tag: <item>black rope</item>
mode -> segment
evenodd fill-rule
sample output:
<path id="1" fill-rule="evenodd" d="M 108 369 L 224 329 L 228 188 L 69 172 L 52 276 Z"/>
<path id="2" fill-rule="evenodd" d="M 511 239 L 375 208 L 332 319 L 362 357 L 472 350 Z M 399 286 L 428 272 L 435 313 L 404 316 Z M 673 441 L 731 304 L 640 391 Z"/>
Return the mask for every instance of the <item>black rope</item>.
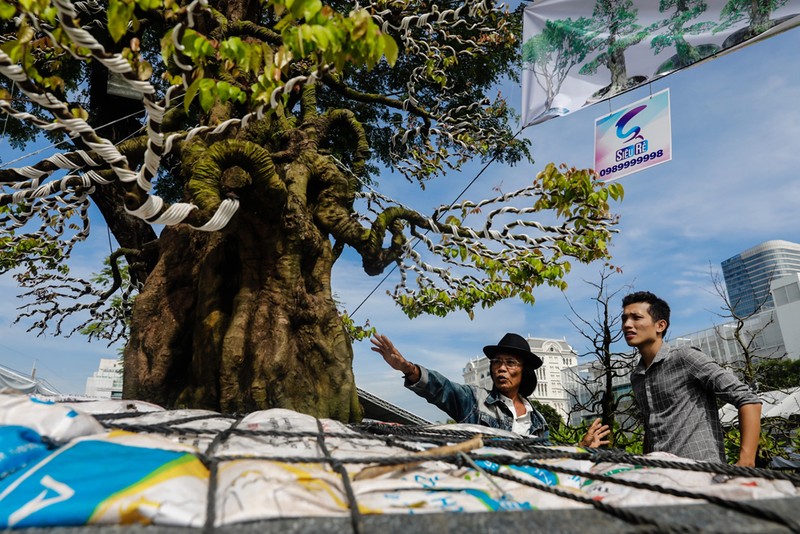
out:
<path id="1" fill-rule="evenodd" d="M 737 466 L 719 463 L 701 462 L 690 462 L 660 459 L 634 455 L 618 450 L 611 450 L 607 451 L 596 449 L 588 449 L 592 451 L 590 458 L 594 463 L 604 462 L 623 463 L 639 465 L 645 467 L 676 469 L 690 471 L 715 473 L 737 477 L 762 478 L 770 480 L 785 480 L 791 482 L 796 486 L 800 486 L 800 476 L 769 469 L 761 468 Z"/>
<path id="2" fill-rule="evenodd" d="M 695 532 L 699 529 L 665 524 L 651 517 L 636 513 L 628 509 L 610 505 L 604 502 L 554 487 L 535 483 L 510 474 L 492 471 L 491 475 L 521 484 L 574 501 L 589 505 L 600 511 L 616 517 L 634 525 L 644 525 L 653 527 L 655 532 L 676 533 Z"/>
<path id="3" fill-rule="evenodd" d="M 543 441 L 539 439 L 483 436 L 485 445 L 493 447 L 524 452 L 534 459 L 548 459 L 565 458 L 591 461 L 595 463 L 606 462 L 719 474 L 738 477 L 761 478 L 772 480 L 785 480 L 800 487 L 800 476 L 775 470 L 704 462 L 689 462 L 659 459 L 635 455 L 616 449 L 606 450 L 585 448 L 586 452 L 569 452 L 542 445 Z M 329 432 L 325 435 L 330 438 L 357 439 L 373 439 L 397 446 L 403 440 L 416 442 L 422 439 L 431 443 L 450 443 L 475 437 L 480 432 L 455 430 L 442 430 L 423 427 L 416 429 L 410 426 L 402 427 L 383 425 L 379 428 L 371 424 L 354 427 L 361 430 L 358 434 Z M 209 429 L 177 428 L 171 424 L 185 424 L 186 420 L 182 419 L 175 423 L 146 425 L 103 423 L 108 427 L 137 432 L 189 435 L 208 434 L 216 431 Z M 255 430 L 230 427 L 225 435 L 252 436 L 270 436 L 292 438 L 317 438 L 318 433 L 307 431 L 281 430 Z M 269 459 L 277 461 L 292 461 L 289 457 L 257 456 L 247 458 Z M 383 432 L 388 428 L 393 428 L 394 434 L 372 435 L 365 432 L 374 429 Z M 382 458 L 369 458 L 369 463 L 381 464 Z M 365 459 L 353 460 L 364 464 Z M 227 457 L 231 460 L 239 457 Z M 229 418 L 234 416 L 219 416 Z"/>
<path id="4" fill-rule="evenodd" d="M 362 521 L 357 500 L 350 481 L 350 478 L 342 462 L 332 456 L 327 447 L 325 441 L 326 434 L 321 422 L 319 419 L 316 420 L 318 429 L 317 440 L 318 445 L 325 456 L 326 462 L 330 464 L 334 471 L 340 475 L 347 498 L 351 516 L 351 521 L 354 534 L 361 534 L 363 530 L 361 525 Z"/>
<path id="5" fill-rule="evenodd" d="M 119 413 L 101 414 L 93 415 L 93 417 L 106 426 L 114 426 L 113 423 L 106 424 L 106 421 L 111 421 L 119 419 L 124 419 L 163 413 L 158 410 L 153 412 L 133 412 Z M 232 415 L 223 415 L 216 413 L 210 413 L 171 420 L 167 423 L 161 423 L 170 426 L 188 423 L 200 420 L 217 419 L 227 419 L 236 420 L 238 416 Z M 117 427 L 121 428 L 121 425 Z"/>
<path id="6" fill-rule="evenodd" d="M 183 418 L 159 424 L 141 424 L 115 423 L 117 419 L 145 416 L 153 412 L 129 414 L 103 414 L 95 416 L 107 427 L 139 432 L 184 436 L 216 433 L 204 453 L 197 455 L 209 470 L 208 498 L 204 534 L 213 532 L 216 519 L 216 494 L 218 486 L 218 468 L 221 463 L 243 459 L 291 463 L 317 462 L 329 465 L 340 476 L 348 502 L 352 527 L 355 534 L 363 533 L 363 519 L 346 465 L 394 466 L 431 461 L 445 462 L 465 468 L 463 452 L 446 455 L 425 453 L 421 446 L 460 442 L 481 435 L 485 446 L 521 453 L 523 457 L 500 454 L 469 454 L 471 462 L 489 462 L 490 466 L 508 465 L 528 466 L 552 472 L 680 497 L 701 500 L 731 510 L 784 525 L 800 533 L 800 522 L 746 502 L 731 500 L 716 496 L 613 477 L 540 462 L 555 459 L 570 459 L 631 465 L 637 467 L 662 468 L 722 475 L 790 481 L 794 486 L 800 486 L 800 476 L 773 470 L 710 463 L 667 460 L 635 455 L 619 450 L 583 448 L 575 452 L 555 449 L 542 439 L 487 436 L 479 432 L 423 426 L 370 423 L 348 426 L 348 432 L 327 432 L 317 418 L 317 432 L 273 429 L 259 430 L 238 428 L 242 417 L 229 415 L 207 414 Z M 668 524 L 634 512 L 627 508 L 610 505 L 583 495 L 497 471 L 498 467 L 483 467 L 486 476 L 498 476 L 564 498 L 590 505 L 596 509 L 632 524 L 657 532 L 678 532 L 697 531 L 697 527 Z M 322 457 L 274 455 L 219 455 L 214 452 L 231 436 L 254 437 L 278 437 L 290 440 L 315 440 Z M 373 441 L 406 450 L 410 454 L 399 456 L 367 456 L 336 458 L 331 455 L 325 440 L 333 438 Z M 176 426 L 209 419 L 232 419 L 235 423 L 223 430 L 190 428 L 180 428 Z"/>
<path id="7" fill-rule="evenodd" d="M 219 462 L 212 459 L 209 463 L 209 478 L 207 498 L 206 515 L 203 531 L 204 534 L 212 534 L 215 528 L 214 524 L 216 520 L 216 495 L 218 475 L 218 468 Z"/>
<path id="8" fill-rule="evenodd" d="M 219 445 L 229 436 L 240 422 L 242 418 L 239 416 L 230 428 L 219 432 L 211 442 L 203 455 L 197 455 L 209 469 L 209 477 L 206 508 L 206 516 L 203 531 L 204 534 L 212 534 L 215 528 L 216 514 L 216 495 L 218 480 L 218 467 L 221 461 L 220 459 L 214 456 L 214 452 Z"/>
<path id="9" fill-rule="evenodd" d="M 671 488 L 648 483 L 635 481 L 549 464 L 526 460 L 522 463 L 512 458 L 508 458 L 498 461 L 497 456 L 492 459 L 494 465 L 500 463 L 516 465 L 525 465 L 545 470 L 619 485 L 661 493 L 674 496 L 695 499 L 702 499 L 714 504 L 739 512 L 781 523 L 789 527 L 796 532 L 800 532 L 800 523 L 770 511 L 759 508 L 744 502 L 731 500 L 712 495 Z M 490 467 L 493 474 L 499 474 Z M 533 486 L 539 488 L 538 484 Z"/>

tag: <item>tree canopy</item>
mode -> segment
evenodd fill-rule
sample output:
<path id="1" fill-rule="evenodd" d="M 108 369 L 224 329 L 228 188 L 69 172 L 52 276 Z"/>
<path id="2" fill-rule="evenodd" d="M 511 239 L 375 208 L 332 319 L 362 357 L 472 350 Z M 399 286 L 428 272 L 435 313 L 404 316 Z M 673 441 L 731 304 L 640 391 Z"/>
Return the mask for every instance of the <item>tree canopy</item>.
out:
<path id="1" fill-rule="evenodd" d="M 760 391 L 766 391 L 795 388 L 800 386 L 800 360 L 784 359 L 765 359 L 758 362 L 755 368 L 755 379 L 759 385 Z"/>
<path id="2" fill-rule="evenodd" d="M 563 286 L 571 262 L 606 259 L 615 221 L 608 202 L 622 197 L 620 186 L 599 184 L 591 171 L 548 165 L 527 187 L 480 201 L 461 201 L 424 215 L 379 193 L 380 183 L 400 176 L 420 184 L 477 157 L 512 164 L 529 159 L 528 143 L 514 134 L 515 113 L 495 90 L 500 81 L 517 77 L 521 15 L 487 1 L 375 1 L 364 4 L 310 0 L 93 0 L 80 2 L 39 0 L 11 3 L 0 0 L 0 73 L 5 79 L 0 108 L 8 116 L 7 135 L 14 146 L 25 146 L 40 132 L 64 150 L 29 166 L 0 170 L 0 273 L 13 272 L 32 300 L 25 313 L 38 331 L 61 329 L 63 317 L 85 310 L 91 315 L 75 329 L 112 340 L 127 336 L 125 394 L 170 405 L 200 405 L 235 410 L 279 405 L 346 419 L 355 417 L 350 346 L 330 292 L 330 268 L 347 246 L 360 255 L 365 273 L 375 275 L 396 264 L 402 277 L 392 296 L 409 316 L 467 311 L 515 296 L 532 303 L 537 285 Z M 89 203 L 97 205 L 120 247 L 94 282 L 70 277 L 68 262 L 74 246 L 89 234 Z M 298 399 L 284 385 L 295 377 L 308 385 L 307 399 Z M 330 382 L 335 369 L 341 369 L 342 383 Z M 332 389 L 343 397 L 330 401 Z"/>

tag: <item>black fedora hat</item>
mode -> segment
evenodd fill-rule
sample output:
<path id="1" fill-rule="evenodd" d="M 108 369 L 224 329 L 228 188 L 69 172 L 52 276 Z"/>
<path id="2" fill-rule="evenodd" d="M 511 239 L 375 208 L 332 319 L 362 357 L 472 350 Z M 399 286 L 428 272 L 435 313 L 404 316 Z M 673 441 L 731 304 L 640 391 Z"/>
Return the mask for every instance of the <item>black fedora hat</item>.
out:
<path id="1" fill-rule="evenodd" d="M 531 351 L 528 343 L 522 336 L 512 333 L 506 333 L 497 345 L 489 345 L 484 347 L 483 351 L 486 356 L 491 359 L 500 354 L 508 354 L 522 357 L 532 369 L 536 369 L 542 366 L 543 363 L 541 359 Z"/>

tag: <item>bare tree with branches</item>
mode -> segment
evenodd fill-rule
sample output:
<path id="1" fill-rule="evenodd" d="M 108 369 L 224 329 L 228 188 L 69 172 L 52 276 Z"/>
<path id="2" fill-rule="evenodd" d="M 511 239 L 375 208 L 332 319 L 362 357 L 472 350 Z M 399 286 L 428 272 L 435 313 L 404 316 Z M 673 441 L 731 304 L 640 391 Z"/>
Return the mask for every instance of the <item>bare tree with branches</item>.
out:
<path id="1" fill-rule="evenodd" d="M 581 335 L 589 348 L 578 356 L 582 357 L 593 356 L 587 376 L 574 375 L 571 387 L 565 388 L 572 399 L 571 414 L 586 411 L 595 414 L 600 414 L 602 421 L 613 429 L 615 443 L 626 433 L 632 431 L 637 424 L 633 411 L 632 396 L 628 387 L 628 380 L 634 361 L 634 353 L 630 351 L 622 352 L 617 351 L 613 348 L 622 338 L 621 322 L 617 300 L 618 295 L 630 286 L 625 286 L 615 289 L 609 289 L 609 280 L 615 271 L 605 267 L 599 274 L 599 281 L 583 281 L 595 289 L 595 294 L 591 299 L 595 308 L 594 318 L 586 318 L 578 312 L 567 297 L 567 302 L 574 316 L 568 320 Z M 620 387 L 624 380 L 624 386 Z"/>
<path id="2" fill-rule="evenodd" d="M 727 365 L 742 376 L 744 382 L 768 402 L 771 391 L 784 389 L 784 394 L 788 389 L 785 383 L 777 384 L 769 378 L 775 364 L 784 360 L 788 353 L 781 347 L 770 347 L 764 339 L 777 320 L 774 313 L 766 314 L 771 293 L 760 295 L 753 293 L 754 306 L 743 307 L 748 311 L 742 312 L 743 306 L 740 306 L 743 295 L 733 298 L 728 294 L 724 281 L 719 272 L 710 265 L 709 272 L 713 287 L 713 293 L 721 299 L 722 303 L 716 315 L 724 320 L 724 324 L 714 326 L 715 335 L 726 344 L 732 344 L 734 353 L 732 362 L 719 362 Z M 770 417 L 762 420 L 757 459 L 757 466 L 768 466 L 774 457 L 786 455 L 786 447 L 796 436 L 797 425 L 785 417 Z M 734 458 L 739 445 L 740 435 L 734 418 L 726 434 L 726 450 L 729 458 Z M 775 273 L 771 273 L 769 277 L 771 282 Z"/>
<path id="3" fill-rule="evenodd" d="M 714 313 L 725 321 L 723 325 L 716 325 L 714 329 L 717 337 L 725 342 L 733 342 L 736 353 L 733 364 L 734 370 L 740 373 L 745 383 L 755 390 L 759 389 L 756 377 L 756 367 L 760 359 L 782 358 L 786 353 L 778 354 L 779 348 L 771 349 L 764 346 L 763 340 L 764 334 L 776 320 L 773 313 L 764 321 L 757 321 L 754 319 L 764 311 L 770 297 L 769 292 L 761 296 L 755 295 L 756 301 L 752 311 L 745 313 L 740 312 L 739 299 L 733 301 L 727 292 L 724 280 L 721 275 L 710 266 L 709 271 L 714 294 L 722 300 L 720 311 Z"/>

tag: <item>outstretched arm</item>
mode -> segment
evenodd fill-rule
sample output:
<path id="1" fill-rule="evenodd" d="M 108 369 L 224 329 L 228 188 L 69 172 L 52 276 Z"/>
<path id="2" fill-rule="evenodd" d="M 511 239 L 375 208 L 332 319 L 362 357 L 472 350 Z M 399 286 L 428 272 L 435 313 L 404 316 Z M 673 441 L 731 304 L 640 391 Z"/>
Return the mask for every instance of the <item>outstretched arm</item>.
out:
<path id="1" fill-rule="evenodd" d="M 414 364 L 405 359 L 399 351 L 395 347 L 388 337 L 377 334 L 370 340 L 373 344 L 372 350 L 379 353 L 392 368 L 401 371 L 407 381 L 413 384 L 420 380 L 420 369 Z"/>
<path id="2" fill-rule="evenodd" d="M 738 412 L 740 424 L 741 442 L 741 446 L 738 460 L 735 465 L 739 466 L 754 467 L 759 440 L 760 430 L 761 408 L 761 404 L 745 404 L 740 407 Z"/>

